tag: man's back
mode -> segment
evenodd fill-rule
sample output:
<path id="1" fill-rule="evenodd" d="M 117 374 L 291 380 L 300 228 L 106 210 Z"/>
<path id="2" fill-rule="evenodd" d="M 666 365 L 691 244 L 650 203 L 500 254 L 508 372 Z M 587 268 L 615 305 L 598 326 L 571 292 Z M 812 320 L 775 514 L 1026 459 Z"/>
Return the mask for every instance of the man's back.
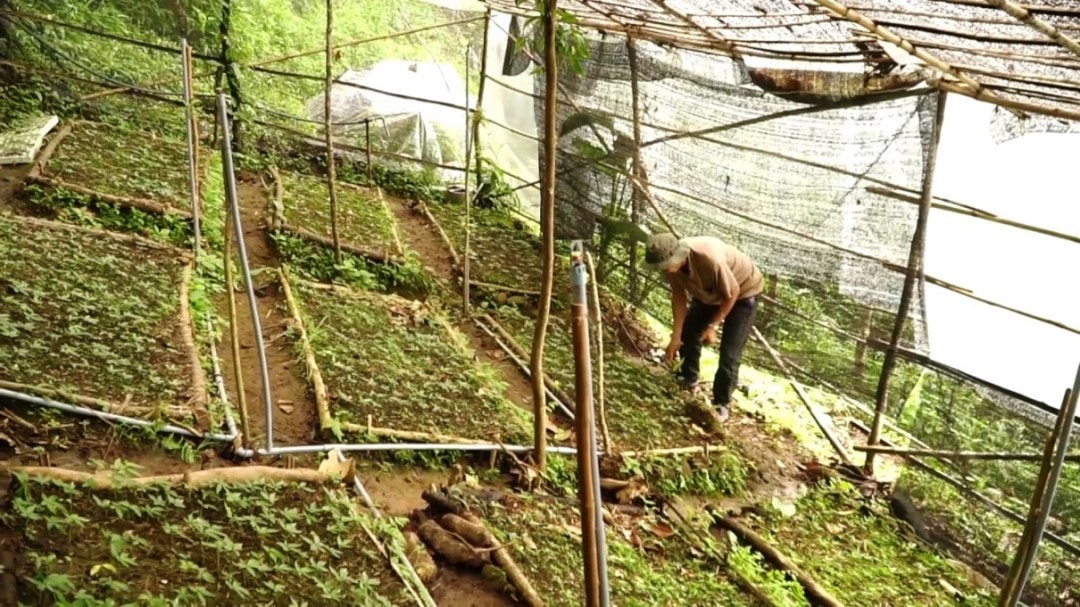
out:
<path id="1" fill-rule="evenodd" d="M 753 261 L 746 255 L 733 246 L 717 238 L 709 236 L 686 237 L 682 240 L 690 249 L 690 255 L 688 259 L 688 274 L 683 285 L 694 297 L 706 303 L 715 303 L 722 298 L 728 287 L 725 283 L 725 277 L 733 277 L 738 289 L 738 298 L 743 299 L 757 295 L 762 291 L 763 278 Z"/>

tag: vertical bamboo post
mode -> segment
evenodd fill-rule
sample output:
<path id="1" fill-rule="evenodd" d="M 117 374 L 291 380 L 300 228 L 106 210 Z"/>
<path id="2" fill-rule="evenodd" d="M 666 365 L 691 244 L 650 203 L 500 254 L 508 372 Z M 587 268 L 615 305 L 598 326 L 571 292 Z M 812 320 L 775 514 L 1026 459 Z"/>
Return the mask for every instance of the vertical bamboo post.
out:
<path id="1" fill-rule="evenodd" d="M 333 142 L 332 119 L 332 96 L 334 55 L 333 42 L 333 0 L 326 0 L 325 64 L 324 124 L 327 165 L 327 182 L 330 211 L 332 237 L 334 249 L 335 263 L 341 265 L 342 258 L 338 227 L 336 184 L 336 163 Z"/>
<path id="2" fill-rule="evenodd" d="M 558 84 L 558 75 L 556 37 L 557 17 L 556 8 L 557 0 L 543 0 L 542 20 L 543 24 L 545 84 L 544 99 L 544 151 L 545 163 L 542 178 L 541 207 L 541 228 L 543 245 L 542 288 L 532 346 L 530 365 L 534 405 L 534 445 L 538 469 L 542 472 L 546 471 L 547 449 L 547 413 L 543 377 L 543 355 L 553 293 L 555 198 L 557 134 L 556 115 L 556 92 Z"/>
<path id="3" fill-rule="evenodd" d="M 603 447 L 604 452 L 610 454 L 613 447 L 607 423 L 606 415 L 604 385 L 604 340 L 602 314 L 595 268 L 591 254 L 586 251 L 584 255 L 592 287 L 592 309 L 594 317 L 593 321 L 596 344 L 596 397 L 597 419 L 600 428 Z"/>
<path id="4" fill-rule="evenodd" d="M 641 128 L 641 112 L 639 92 L 639 75 L 636 44 L 634 38 L 628 35 L 626 39 L 626 44 L 630 73 L 633 135 L 634 141 L 633 145 L 631 173 L 633 177 L 633 182 L 631 200 L 631 222 L 637 227 L 640 222 L 640 203 L 643 193 L 640 149 L 642 141 Z M 635 305 L 640 304 L 639 295 L 640 289 L 638 267 L 638 254 L 639 244 L 637 239 L 631 239 L 629 255 L 629 278 L 630 301 Z"/>
<path id="5" fill-rule="evenodd" d="M 471 148 L 472 140 L 470 133 L 471 128 L 469 107 L 470 95 L 469 91 L 471 71 L 471 44 L 467 44 L 465 55 L 465 130 L 464 173 L 465 233 L 462 272 L 463 283 L 462 287 L 463 303 L 463 312 L 466 317 L 470 314 L 470 280 L 471 216 L 472 203 L 469 186 Z"/>
<path id="6" fill-rule="evenodd" d="M 234 106 L 228 115 L 231 124 L 230 129 L 234 146 L 237 150 L 242 147 L 241 124 L 239 120 L 234 118 L 236 112 L 241 106 L 241 93 L 237 73 L 238 65 L 234 65 L 232 60 L 231 41 L 232 34 L 231 27 L 232 0 L 221 0 L 222 12 L 219 24 L 219 31 L 221 39 L 221 74 L 225 79 Z M 215 91 L 217 87 L 217 83 L 221 80 L 216 80 Z"/>
<path id="7" fill-rule="evenodd" d="M 245 448 L 250 449 L 250 428 L 245 395 L 241 363 L 239 329 L 237 325 L 237 320 L 235 296 L 235 286 L 232 274 L 232 220 L 230 214 L 226 213 L 224 240 L 224 277 L 228 299 L 228 316 L 236 400 L 241 423 L 242 443 Z"/>
<path id="8" fill-rule="evenodd" d="M 476 110 L 473 114 L 472 121 L 472 138 L 476 169 L 476 181 L 478 189 L 482 184 L 482 159 L 483 153 L 480 143 L 480 123 L 483 117 L 483 103 L 487 77 L 489 42 L 489 34 L 491 18 L 491 10 L 489 7 L 485 12 L 482 45 L 481 49 L 480 78 L 476 106 Z"/>
<path id="9" fill-rule="evenodd" d="M 575 362 L 575 374 L 578 480 L 585 583 L 586 605 L 596 607 L 607 604 L 606 542 L 602 512 L 599 468 L 596 451 L 596 427 L 593 414 L 588 291 L 586 285 L 588 275 L 581 241 L 575 241 L 572 246 L 571 277 L 571 313 L 573 354 Z"/>
<path id="10" fill-rule="evenodd" d="M 1066 402 L 1060 412 L 1061 419 L 1058 436 L 1052 436 L 1048 443 L 1047 454 L 1052 451 L 1052 445 L 1056 442 L 1056 449 L 1052 460 L 1048 459 L 1044 464 L 1048 469 L 1043 486 L 1043 495 L 1038 496 L 1039 501 L 1038 509 L 1031 512 L 1031 537 L 1022 554 L 1018 554 L 1021 563 L 1013 591 L 1004 603 L 1005 607 L 1014 607 L 1019 602 L 1037 557 L 1037 553 L 1055 500 L 1062 470 L 1069 447 L 1080 395 L 1080 367 L 1078 367 L 1072 390 L 1068 393 Z"/>
<path id="11" fill-rule="evenodd" d="M 854 356 L 853 375 L 855 380 L 861 383 L 866 370 L 866 358 L 867 344 L 869 340 L 871 331 L 873 316 L 873 310 L 869 307 L 864 307 L 860 314 L 860 333 L 861 341 L 856 343 Z"/>
<path id="12" fill-rule="evenodd" d="M 370 117 L 364 120 L 365 134 L 365 148 L 366 170 L 368 182 L 369 185 L 374 184 L 374 171 L 372 161 L 371 143 L 370 134 L 370 123 L 371 119 Z"/>
<path id="13" fill-rule="evenodd" d="M 932 199 L 933 180 L 946 101 L 946 93 L 940 90 L 936 95 L 936 109 L 929 151 L 924 172 L 920 202 L 915 230 L 912 238 L 906 275 L 889 346 L 886 351 L 876 392 L 876 405 L 874 418 L 867 444 L 875 447 L 879 442 L 888 400 L 889 382 L 897 360 L 899 343 L 902 336 L 915 286 L 916 278 L 921 275 L 922 270 L 926 227 Z M 875 453 L 867 453 L 864 468 L 867 474 L 873 475 Z"/>
<path id="14" fill-rule="evenodd" d="M 191 49 L 186 38 L 181 38 L 181 52 L 184 106 L 185 110 L 188 162 L 188 176 L 190 191 L 195 262 L 198 263 L 198 259 L 202 249 L 201 234 L 201 210 L 198 171 L 198 142 L 197 119 L 193 106 L 192 53 Z"/>

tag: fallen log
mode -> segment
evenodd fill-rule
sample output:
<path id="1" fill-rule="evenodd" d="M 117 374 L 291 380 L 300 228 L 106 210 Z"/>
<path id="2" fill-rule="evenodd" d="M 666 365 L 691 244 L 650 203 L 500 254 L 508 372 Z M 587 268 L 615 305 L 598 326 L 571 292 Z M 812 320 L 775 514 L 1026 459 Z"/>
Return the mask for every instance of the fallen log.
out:
<path id="1" fill-rule="evenodd" d="M 331 476 L 313 469 L 289 469 L 266 466 L 250 466 L 221 468 L 163 475 L 128 478 L 115 476 L 110 472 L 89 473 L 61 468 L 34 466 L 10 468 L 12 475 L 20 474 L 45 478 L 72 483 L 91 483 L 100 488 L 149 485 L 159 483 L 174 483 L 197 487 L 220 483 L 237 484 L 265 481 L 274 481 L 322 484 L 330 480 Z"/>
<path id="2" fill-rule="evenodd" d="M 463 515 L 466 511 L 466 507 L 463 503 L 448 496 L 433 490 L 424 490 L 421 497 L 427 502 L 435 513 L 448 513 L 458 515 Z"/>
<path id="3" fill-rule="evenodd" d="M 405 261 L 399 256 L 389 254 L 384 251 L 369 249 L 353 244 L 341 242 L 339 246 L 342 250 L 361 257 L 375 263 L 385 264 L 389 263 L 396 264 L 401 264 Z M 300 238 L 305 239 L 324 246 L 333 248 L 334 244 L 332 239 L 316 233 L 308 229 L 281 222 L 276 227 L 276 231 L 281 232 Z"/>
<path id="4" fill-rule="evenodd" d="M 491 549 L 492 553 L 492 560 L 505 572 L 507 577 L 520 594 L 524 603 L 530 607 L 543 607 L 544 603 L 529 581 L 512 558 L 508 550 L 488 531 L 479 518 L 472 516 L 466 518 L 452 514 L 446 514 L 439 520 L 443 527 L 462 537 L 471 544 L 477 547 Z"/>
<path id="5" fill-rule="evenodd" d="M 479 570 L 487 563 L 486 554 L 477 551 L 465 541 L 442 527 L 435 520 L 427 520 L 417 528 L 417 535 L 434 551 L 450 563 Z"/>
<path id="6" fill-rule="evenodd" d="M 437 572 L 437 567 L 434 561 L 417 534 L 411 531 L 407 531 L 403 533 L 405 540 L 405 553 L 406 557 L 412 565 L 421 581 L 426 583 L 431 581 L 435 576 Z"/>
<path id="7" fill-rule="evenodd" d="M 827 607 L 843 607 L 844 604 L 834 597 L 823 587 L 759 535 L 730 516 L 714 516 L 715 522 L 720 526 L 732 532 L 742 541 L 748 544 L 760 553 L 775 566 L 792 574 L 802 586 L 806 595 L 813 603 Z"/>
<path id="8" fill-rule="evenodd" d="M 135 197 L 117 195 L 101 192 L 82 186 L 70 183 L 59 178 L 40 175 L 32 176 L 28 175 L 26 179 L 30 182 L 55 188 L 64 189 L 83 195 L 95 200 L 120 206 L 125 206 L 153 214 L 162 215 L 176 215 L 188 220 L 192 218 L 191 212 L 151 200 Z"/>

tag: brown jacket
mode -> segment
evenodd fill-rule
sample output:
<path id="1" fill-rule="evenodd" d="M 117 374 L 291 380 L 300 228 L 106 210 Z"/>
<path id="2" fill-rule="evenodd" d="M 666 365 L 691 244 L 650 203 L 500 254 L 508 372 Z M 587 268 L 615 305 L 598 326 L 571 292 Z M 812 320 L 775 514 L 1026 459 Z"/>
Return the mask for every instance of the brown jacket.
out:
<path id="1" fill-rule="evenodd" d="M 676 273 L 667 275 L 673 287 L 685 289 L 693 299 L 709 305 L 719 305 L 725 299 L 733 296 L 740 300 L 758 295 L 762 290 L 762 275 L 749 257 L 734 247 L 714 237 L 702 236 L 686 238 L 682 241 L 690 247 L 690 252 L 685 266 Z"/>

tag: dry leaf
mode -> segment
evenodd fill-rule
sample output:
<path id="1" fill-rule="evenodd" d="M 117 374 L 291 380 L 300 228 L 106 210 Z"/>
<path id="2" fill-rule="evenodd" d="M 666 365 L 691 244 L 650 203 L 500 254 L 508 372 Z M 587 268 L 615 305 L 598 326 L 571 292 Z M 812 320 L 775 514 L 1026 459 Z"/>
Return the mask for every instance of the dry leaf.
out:
<path id="1" fill-rule="evenodd" d="M 355 460 L 348 458 L 341 462 L 338 456 L 340 453 L 337 449 L 329 451 L 327 458 L 320 463 L 319 472 L 334 476 L 340 477 L 343 481 L 347 482 L 351 481 L 355 474 Z"/>
<path id="2" fill-rule="evenodd" d="M 651 521 L 643 519 L 639 525 L 654 535 L 662 539 L 666 539 L 674 535 L 674 529 L 668 524 L 658 521 Z"/>
<path id="3" fill-rule="evenodd" d="M 647 495 L 650 490 L 643 480 L 636 478 L 632 478 L 626 486 L 615 494 L 620 504 L 629 504 L 639 497 L 643 497 Z"/>
<path id="4" fill-rule="evenodd" d="M 294 412 L 296 406 L 289 404 L 279 404 L 278 407 L 280 410 L 286 414 L 290 414 Z"/>
<path id="5" fill-rule="evenodd" d="M 488 356 L 494 360 L 499 361 L 506 360 L 507 356 L 506 352 L 500 349 L 488 351 Z"/>

